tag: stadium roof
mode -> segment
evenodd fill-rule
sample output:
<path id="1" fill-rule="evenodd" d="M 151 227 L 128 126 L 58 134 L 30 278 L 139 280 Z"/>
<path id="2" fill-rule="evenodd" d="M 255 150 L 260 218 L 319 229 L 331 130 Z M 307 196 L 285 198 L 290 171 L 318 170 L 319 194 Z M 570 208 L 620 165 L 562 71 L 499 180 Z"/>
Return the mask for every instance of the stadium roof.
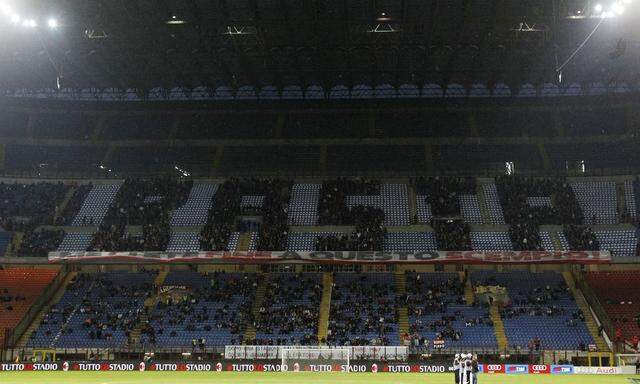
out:
<path id="1" fill-rule="evenodd" d="M 155 87 L 197 86 L 238 88 L 244 85 L 281 88 L 292 84 L 304 87 L 315 84 L 328 88 L 336 83 L 348 86 L 390 84 L 395 87 L 405 84 L 494 83 L 519 84 L 559 81 L 556 70 L 598 25 L 598 30 L 563 71 L 564 82 L 597 81 L 638 81 L 637 47 L 627 39 L 634 31 L 638 12 L 629 11 L 619 17 L 601 18 L 594 14 L 594 1 L 574 0 L 303 0 L 174 0 L 56 0 L 42 1 L 30 0 L 12 5 L 16 12 L 33 15 L 39 27 L 24 28 L 11 22 L 12 14 L 5 12 L 5 20 L 0 20 L 0 39 L 3 49 L 0 59 L 0 88 L 53 88 L 57 86 L 77 88 L 136 88 L 145 91 Z M 603 0 L 604 5 L 618 0 Z"/>

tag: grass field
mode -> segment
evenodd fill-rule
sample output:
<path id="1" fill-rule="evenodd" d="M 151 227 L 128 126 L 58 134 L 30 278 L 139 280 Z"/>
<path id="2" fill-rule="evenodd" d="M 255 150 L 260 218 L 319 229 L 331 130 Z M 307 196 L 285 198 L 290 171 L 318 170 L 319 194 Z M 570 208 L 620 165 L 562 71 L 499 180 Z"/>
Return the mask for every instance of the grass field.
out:
<path id="1" fill-rule="evenodd" d="M 442 384 L 453 384 L 453 374 L 431 374 L 399 373 L 395 374 L 381 373 L 376 374 L 368 373 L 264 373 L 208 372 L 204 373 L 168 372 L 18 372 L 11 373 L 2 372 L 0 376 L 0 383 L 5 384 L 59 384 L 69 384 L 73 383 L 90 384 L 140 384 L 144 383 L 161 384 L 198 384 L 202 383 L 223 384 L 274 384 L 278 383 L 343 384 L 390 384 L 399 383 Z M 640 380 L 640 376 L 597 376 L 573 375 L 569 376 L 547 375 L 485 375 L 479 377 L 479 384 L 507 384 L 511 383 L 536 384 L 633 384 L 632 377 Z"/>

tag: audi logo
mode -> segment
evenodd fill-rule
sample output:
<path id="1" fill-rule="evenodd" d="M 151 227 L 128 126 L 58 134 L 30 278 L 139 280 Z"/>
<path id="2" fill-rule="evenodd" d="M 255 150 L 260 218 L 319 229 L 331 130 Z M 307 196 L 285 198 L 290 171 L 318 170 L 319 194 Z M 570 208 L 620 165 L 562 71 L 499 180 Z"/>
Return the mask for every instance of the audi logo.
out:
<path id="1" fill-rule="evenodd" d="M 540 371 L 544 371 L 547 370 L 547 366 L 545 365 L 533 365 L 532 368 L 534 370 Z"/>
<path id="2" fill-rule="evenodd" d="M 497 370 L 501 370 L 502 369 L 502 365 L 487 365 L 487 370 L 493 371 Z"/>

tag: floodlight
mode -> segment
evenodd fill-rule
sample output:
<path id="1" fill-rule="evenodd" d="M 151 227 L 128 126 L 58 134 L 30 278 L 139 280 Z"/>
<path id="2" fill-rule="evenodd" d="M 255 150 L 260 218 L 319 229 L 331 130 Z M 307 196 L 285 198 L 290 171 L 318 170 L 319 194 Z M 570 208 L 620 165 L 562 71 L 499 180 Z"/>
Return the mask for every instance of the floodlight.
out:
<path id="1" fill-rule="evenodd" d="M 621 15 L 623 14 L 625 9 L 623 5 L 621 3 L 617 2 L 613 4 L 611 8 L 614 14 Z"/>
<path id="2" fill-rule="evenodd" d="M 9 16 L 12 14 L 12 10 L 10 6 L 5 4 L 1 4 L 0 7 L 0 11 L 7 16 Z"/>
<path id="3" fill-rule="evenodd" d="M 47 21 L 47 25 L 51 28 L 57 28 L 58 26 L 58 22 L 55 18 L 51 18 Z"/>

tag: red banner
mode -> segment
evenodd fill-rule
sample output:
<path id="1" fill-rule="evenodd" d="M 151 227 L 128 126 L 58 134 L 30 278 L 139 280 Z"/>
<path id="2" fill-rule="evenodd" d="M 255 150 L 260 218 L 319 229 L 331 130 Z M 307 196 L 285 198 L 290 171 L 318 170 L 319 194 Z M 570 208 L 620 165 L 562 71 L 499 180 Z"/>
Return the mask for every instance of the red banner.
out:
<path id="1" fill-rule="evenodd" d="M 365 264 L 404 263 L 426 264 L 435 263 L 496 264 L 545 263 L 577 263 L 581 264 L 600 263 L 607 263 L 611 261 L 611 254 L 607 251 L 461 251 L 396 252 L 371 251 L 324 251 L 306 252 L 284 251 L 273 252 L 268 251 L 232 252 L 218 251 L 207 252 L 49 252 L 49 261 L 54 262 L 72 262 L 121 260 L 156 262 L 199 262 L 222 263 L 248 263 L 252 264 L 271 263 L 357 263 Z"/>

